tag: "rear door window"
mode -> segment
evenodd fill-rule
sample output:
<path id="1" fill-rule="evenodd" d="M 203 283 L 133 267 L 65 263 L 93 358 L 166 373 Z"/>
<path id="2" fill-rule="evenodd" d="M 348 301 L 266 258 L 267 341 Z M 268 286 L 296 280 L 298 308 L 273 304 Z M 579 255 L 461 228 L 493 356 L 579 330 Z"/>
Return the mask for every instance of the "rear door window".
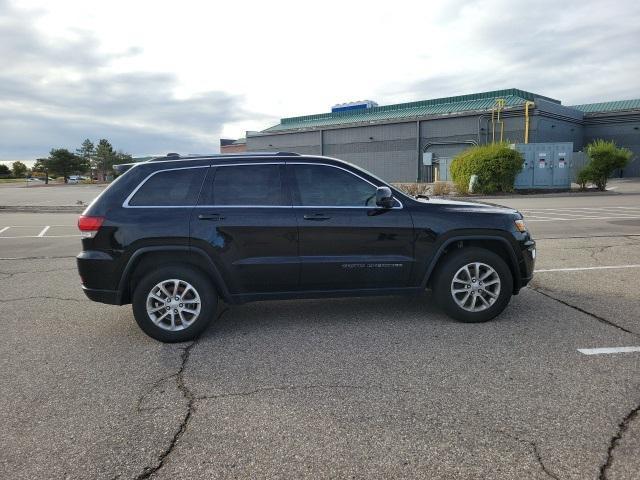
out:
<path id="1" fill-rule="evenodd" d="M 264 165 L 256 164 L 254 165 L 244 165 L 218 166 L 213 173 L 213 182 L 204 200 L 199 203 L 215 206 L 240 206 L 251 207 L 290 206 L 290 202 L 286 202 L 281 176 L 281 165 L 274 164 Z"/>
<path id="2" fill-rule="evenodd" d="M 160 206 L 195 206 L 208 166 L 205 168 L 191 168 L 161 171 L 149 177 L 133 196 L 129 201 L 128 205 L 133 206 L 144 206 L 149 207 Z"/>

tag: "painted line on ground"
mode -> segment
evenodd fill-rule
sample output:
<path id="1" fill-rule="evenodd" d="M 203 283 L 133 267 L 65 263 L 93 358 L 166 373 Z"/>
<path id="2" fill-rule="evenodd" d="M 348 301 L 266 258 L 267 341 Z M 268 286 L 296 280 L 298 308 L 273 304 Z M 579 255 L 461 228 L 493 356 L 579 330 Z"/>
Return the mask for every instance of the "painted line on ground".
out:
<path id="1" fill-rule="evenodd" d="M 580 349 L 576 349 L 581 353 L 587 355 L 612 354 L 621 353 L 625 353 L 640 352 L 640 346 L 630 346 L 626 347 L 614 347 L 598 348 Z"/>
<path id="2" fill-rule="evenodd" d="M 12 227 L 8 226 L 6 227 L 5 227 L 1 229 L 0 230 L 0 234 L 4 232 L 10 228 Z"/>
<path id="3" fill-rule="evenodd" d="M 520 211 L 556 211 L 561 210 L 559 211 L 568 210 L 597 210 L 620 209 L 624 209 L 639 210 L 639 207 L 627 206 L 610 206 L 606 207 L 574 207 L 552 208 L 528 208 L 520 209 Z"/>
<path id="4" fill-rule="evenodd" d="M 525 222 L 529 223 L 538 222 L 563 221 L 568 221 L 591 220 L 600 220 L 623 219 L 636 219 L 640 218 L 640 216 L 618 216 L 596 217 L 590 217 L 568 218 L 556 218 L 536 219 L 528 220 L 526 214 L 524 217 Z"/>
<path id="5" fill-rule="evenodd" d="M 640 268 L 640 264 L 629 264 L 625 265 L 605 266 L 583 267 L 564 268 L 548 269 L 544 269 L 534 270 L 534 273 L 557 272 L 570 271 L 600 270 L 605 269 L 621 269 L 636 268 Z"/>
<path id="6" fill-rule="evenodd" d="M 45 227 L 45 225 L 11 225 L 6 228 L 40 228 Z M 53 225 L 49 225 L 49 227 L 60 227 L 77 228 L 77 225 L 61 224 L 51 224 Z M 0 230 L 1 234 L 2 230 Z"/>
<path id="7" fill-rule="evenodd" d="M 597 217 L 602 216 L 605 214 L 623 216 L 636 216 L 640 215 L 640 211 L 635 211 L 631 212 L 627 211 L 605 212 L 600 211 L 596 212 L 595 211 L 591 212 L 584 211 L 582 212 L 568 212 L 526 212 L 526 217 L 545 217 L 549 218 L 554 217 L 583 217 L 588 216 Z"/>
<path id="8" fill-rule="evenodd" d="M 39 237 L 43 237 L 45 234 L 50 228 L 50 226 L 45 226 L 40 232 L 37 236 Z"/>
<path id="9" fill-rule="evenodd" d="M 38 235 L 22 236 L 0 236 L 0 240 L 5 239 L 13 239 L 34 238 L 42 238 L 46 239 L 57 238 L 65 238 L 80 237 L 84 236 L 80 234 L 76 234 L 74 235 L 50 235 L 42 236 Z"/>

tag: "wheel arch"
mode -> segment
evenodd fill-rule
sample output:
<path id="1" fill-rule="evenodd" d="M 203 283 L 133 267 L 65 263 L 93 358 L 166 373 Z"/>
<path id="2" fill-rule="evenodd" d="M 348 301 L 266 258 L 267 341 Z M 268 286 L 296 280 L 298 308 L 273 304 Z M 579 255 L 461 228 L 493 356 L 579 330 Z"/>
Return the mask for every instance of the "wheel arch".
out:
<path id="1" fill-rule="evenodd" d="M 123 270 L 118 288 L 118 304 L 123 305 L 131 302 L 133 291 L 132 286 L 136 279 L 140 277 L 151 268 L 164 264 L 179 263 L 194 267 L 208 277 L 212 282 L 219 296 L 227 302 L 232 300 L 224 281 L 214 263 L 201 248 L 186 246 L 148 246 L 137 249 L 129 258 Z"/>
<path id="2" fill-rule="evenodd" d="M 424 288 L 430 287 L 432 282 L 439 267 L 444 261 L 447 256 L 461 248 L 476 247 L 483 248 L 492 252 L 500 256 L 507 264 L 512 274 L 513 280 L 513 293 L 517 294 L 522 285 L 518 260 L 515 252 L 509 240 L 499 235 L 456 235 L 445 240 L 438 248 L 427 268 L 422 284 Z"/>

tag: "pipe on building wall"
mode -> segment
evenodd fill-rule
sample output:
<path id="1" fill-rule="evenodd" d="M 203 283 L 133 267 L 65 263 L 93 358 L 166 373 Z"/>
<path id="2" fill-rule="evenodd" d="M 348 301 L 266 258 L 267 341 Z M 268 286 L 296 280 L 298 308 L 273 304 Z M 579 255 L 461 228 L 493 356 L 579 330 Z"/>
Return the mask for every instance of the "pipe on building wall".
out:
<path id="1" fill-rule="evenodd" d="M 417 127 L 416 136 L 416 144 L 417 164 L 418 168 L 417 175 L 417 182 L 419 181 L 421 169 L 421 141 L 420 126 L 420 122 L 418 119 L 416 122 L 416 129 Z"/>
<path id="2" fill-rule="evenodd" d="M 491 115 L 492 133 L 492 143 L 495 143 L 495 121 L 494 117 L 495 111 L 495 104 L 493 108 L 492 106 Z"/>
<path id="3" fill-rule="evenodd" d="M 495 106 L 497 114 L 496 122 L 500 127 L 500 143 L 504 142 L 503 141 L 504 127 L 504 120 L 500 120 L 500 115 L 505 106 L 506 102 L 504 98 L 498 98 L 495 102 Z M 494 132 L 493 140 L 495 144 L 495 131 Z M 495 130 L 495 126 L 494 129 Z"/>
<path id="4" fill-rule="evenodd" d="M 525 101 L 525 124 L 524 139 L 524 143 L 527 144 L 529 143 L 529 132 L 530 124 L 529 111 L 529 107 L 534 107 L 535 105 L 533 101 Z"/>

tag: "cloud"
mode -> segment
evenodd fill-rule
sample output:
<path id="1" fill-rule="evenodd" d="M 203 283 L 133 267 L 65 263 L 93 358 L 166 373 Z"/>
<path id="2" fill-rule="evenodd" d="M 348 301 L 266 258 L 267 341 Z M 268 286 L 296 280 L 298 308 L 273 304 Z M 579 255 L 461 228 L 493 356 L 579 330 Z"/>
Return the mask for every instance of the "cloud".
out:
<path id="1" fill-rule="evenodd" d="M 52 147 L 76 148 L 84 138 L 108 138 L 116 147 L 135 154 L 163 153 L 167 151 L 178 151 L 187 153 L 217 151 L 217 140 L 225 123 L 256 117 L 243 109 L 242 98 L 219 91 L 210 91 L 180 99 L 174 94 L 179 82 L 172 73 L 136 72 L 117 72 L 109 66 L 114 59 L 138 54 L 140 50 L 134 47 L 125 52 L 102 52 L 97 38 L 92 33 L 76 29 L 68 31 L 65 38 L 50 39 L 32 25 L 40 12 L 15 9 L 5 0 L 0 0 L 0 58 L 4 59 L 0 79 L 0 159 L 25 159 L 45 156 Z"/>
<path id="2" fill-rule="evenodd" d="M 447 49 L 431 60 L 437 72 L 418 80 L 408 81 L 398 85 L 387 85 L 381 93 L 400 98 L 430 98 L 506 88 L 520 88 L 556 98 L 567 105 L 618 99 L 636 98 L 640 96 L 637 79 L 640 75 L 640 51 L 637 47 L 640 36 L 640 3 L 634 0 L 622 0 L 611 4 L 598 1 L 571 0 L 559 3 L 551 0 L 539 0 L 535 3 L 495 0 L 478 3 L 451 2 L 439 12 L 439 18 L 447 17 L 439 34 L 448 36 Z M 442 74 L 437 71 L 440 63 L 448 65 Z"/>

